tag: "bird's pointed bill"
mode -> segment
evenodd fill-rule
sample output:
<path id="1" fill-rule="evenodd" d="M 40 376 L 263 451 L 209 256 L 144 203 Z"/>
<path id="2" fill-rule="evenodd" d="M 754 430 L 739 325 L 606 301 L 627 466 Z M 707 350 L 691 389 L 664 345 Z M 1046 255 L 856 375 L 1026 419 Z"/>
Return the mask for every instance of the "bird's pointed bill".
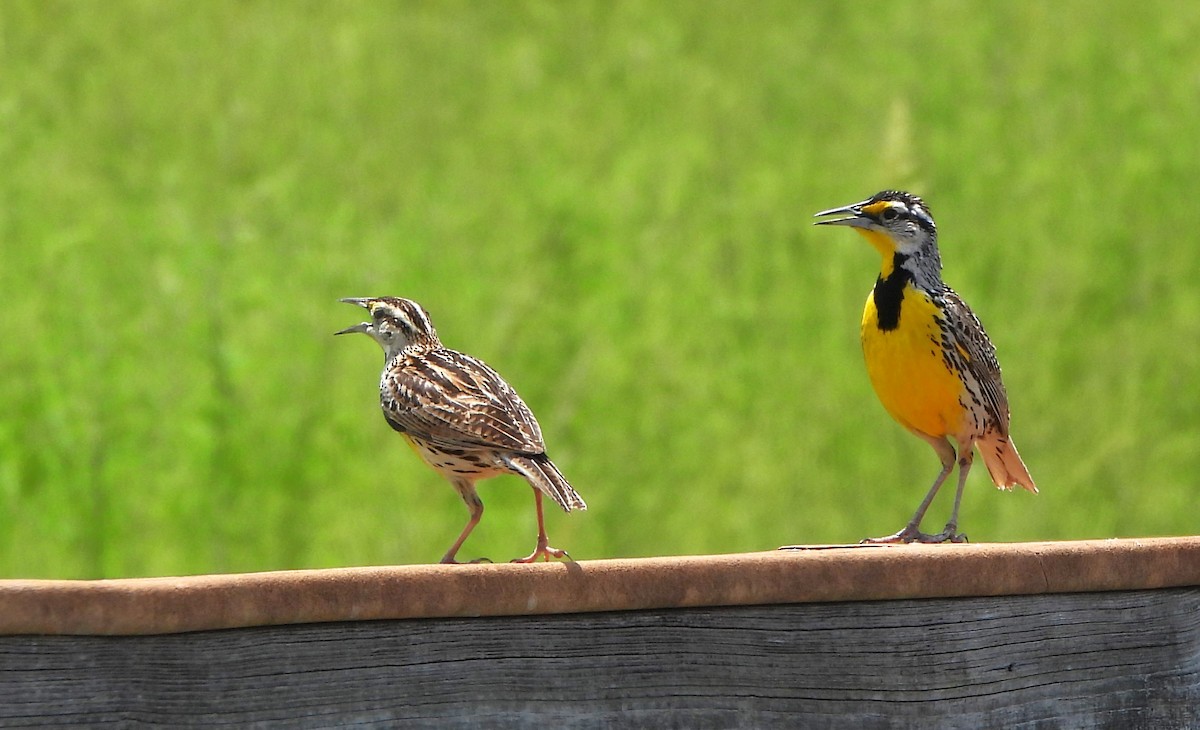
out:
<path id="1" fill-rule="evenodd" d="M 813 215 L 818 218 L 837 215 L 845 217 L 832 218 L 816 221 L 813 225 L 845 225 L 855 227 L 865 227 L 865 221 L 862 215 L 862 208 L 868 201 L 863 201 L 858 203 L 822 211 Z"/>
<path id="2" fill-rule="evenodd" d="M 336 335 L 340 335 L 354 333 L 370 333 L 371 322 L 363 322 L 334 333 Z M 353 304 L 369 310 L 371 298 L 341 298 L 338 302 Z"/>
<path id="3" fill-rule="evenodd" d="M 371 323 L 367 322 L 363 322 L 333 333 L 336 335 L 340 335 L 354 333 L 369 333 Z"/>

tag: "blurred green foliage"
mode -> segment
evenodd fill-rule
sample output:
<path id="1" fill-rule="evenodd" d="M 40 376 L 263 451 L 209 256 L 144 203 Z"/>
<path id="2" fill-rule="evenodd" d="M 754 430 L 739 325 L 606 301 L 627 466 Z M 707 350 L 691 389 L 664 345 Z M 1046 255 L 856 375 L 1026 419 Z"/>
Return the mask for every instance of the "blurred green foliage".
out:
<path id="1" fill-rule="evenodd" d="M 509 378 L 540 418 L 551 454 L 591 505 L 585 514 L 547 513 L 552 542 L 583 558 L 759 550 L 787 543 L 846 542 L 900 528 L 939 468 L 931 449 L 893 423 L 874 399 L 856 338 L 862 303 L 877 274 L 877 255 L 849 231 L 811 228 L 811 213 L 899 186 L 926 196 L 940 225 L 946 280 L 970 301 L 997 344 L 1014 412 L 1013 434 L 1043 493 L 996 493 L 981 467 L 969 480 L 961 526 L 976 542 L 1196 533 L 1200 466 L 1200 326 L 1195 201 L 1200 198 L 1200 4 L 1112 3 L 523 2 L 10 2 L 0 4 L 0 574 L 11 577 L 100 577 L 421 562 L 440 557 L 467 517 L 454 491 L 406 448 L 377 412 L 378 348 L 365 338 L 331 337 L 361 316 L 336 298 L 393 293 L 423 302 L 449 345 L 483 358 Z M 533 547 L 532 495 L 517 478 L 482 483 L 487 513 L 461 555 L 509 559 Z M 941 529 L 949 491 L 931 509 L 926 527 Z"/>

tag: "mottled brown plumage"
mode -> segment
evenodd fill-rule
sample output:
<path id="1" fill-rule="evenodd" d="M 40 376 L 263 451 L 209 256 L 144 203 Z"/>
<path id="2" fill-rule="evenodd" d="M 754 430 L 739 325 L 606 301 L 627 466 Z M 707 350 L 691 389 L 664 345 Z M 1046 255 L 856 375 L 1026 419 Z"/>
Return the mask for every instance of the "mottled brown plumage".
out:
<path id="1" fill-rule="evenodd" d="M 478 480 L 509 472 L 524 477 L 534 490 L 538 525 L 538 542 L 533 554 L 516 562 L 567 556 L 565 552 L 548 546 L 541 503 L 542 493 L 550 497 L 565 511 L 587 509 L 584 501 L 546 455 L 542 434 L 534 415 L 509 384 L 495 370 L 478 359 L 443 346 L 425 310 L 414 301 L 393 297 L 341 299 L 369 310 L 372 319 L 338 333 L 361 332 L 369 335 L 384 348 L 386 363 L 379 383 L 382 412 L 392 428 L 404 435 L 425 461 L 453 484 L 471 512 L 470 520 L 441 562 L 455 562 L 456 553 L 479 520 L 484 509 L 473 484 Z"/>

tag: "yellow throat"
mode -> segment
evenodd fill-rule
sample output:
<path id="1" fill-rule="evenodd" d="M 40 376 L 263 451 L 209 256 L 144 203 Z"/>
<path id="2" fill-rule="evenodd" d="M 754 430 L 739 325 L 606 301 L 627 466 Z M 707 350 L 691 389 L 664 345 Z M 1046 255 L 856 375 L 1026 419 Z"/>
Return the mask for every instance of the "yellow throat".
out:
<path id="1" fill-rule="evenodd" d="M 879 281 L 867 298 L 860 330 L 865 362 L 872 384 L 881 402 L 892 417 L 908 430 L 934 437 L 953 435 L 959 430 L 964 410 L 960 402 L 964 386 L 959 376 L 950 369 L 942 355 L 943 341 L 941 312 L 929 293 L 913 285 L 912 276 L 895 265 L 895 247 L 885 234 L 870 230 L 856 229 L 882 256 Z"/>

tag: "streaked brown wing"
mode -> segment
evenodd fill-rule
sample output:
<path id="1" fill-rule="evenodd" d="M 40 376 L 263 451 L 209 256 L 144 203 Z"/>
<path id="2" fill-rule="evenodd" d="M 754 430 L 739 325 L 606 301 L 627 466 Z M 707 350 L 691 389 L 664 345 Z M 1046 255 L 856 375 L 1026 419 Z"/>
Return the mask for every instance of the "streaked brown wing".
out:
<path id="1" fill-rule="evenodd" d="M 543 453 L 545 449 L 540 428 L 531 411 L 507 382 L 484 362 L 447 348 L 399 357 L 384 374 L 381 383 L 381 401 L 385 416 L 394 428 L 446 447 L 466 445 L 493 447 L 529 454 Z"/>
<path id="2" fill-rule="evenodd" d="M 968 354 L 967 370 L 979 384 L 986 409 L 1003 434 L 1007 434 L 1009 421 L 1009 407 L 994 346 L 990 341 L 981 323 L 965 301 L 955 292 L 947 286 L 944 294 L 945 308 L 951 331 Z"/>

